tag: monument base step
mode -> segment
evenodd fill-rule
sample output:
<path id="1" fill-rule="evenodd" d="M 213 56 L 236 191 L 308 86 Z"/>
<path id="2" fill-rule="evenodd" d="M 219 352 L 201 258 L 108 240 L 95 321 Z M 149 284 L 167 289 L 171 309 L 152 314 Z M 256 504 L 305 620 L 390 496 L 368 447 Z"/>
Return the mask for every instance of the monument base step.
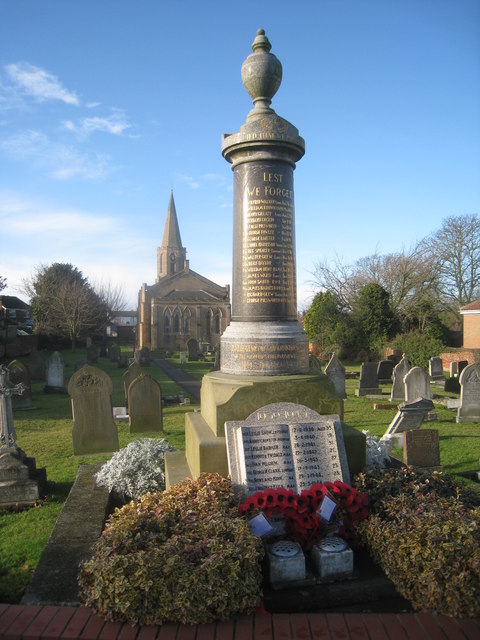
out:
<path id="1" fill-rule="evenodd" d="M 164 457 L 165 469 L 165 476 L 166 488 L 169 488 L 191 476 L 191 472 L 186 459 L 185 452 L 181 450 L 171 452 L 166 452 Z"/>

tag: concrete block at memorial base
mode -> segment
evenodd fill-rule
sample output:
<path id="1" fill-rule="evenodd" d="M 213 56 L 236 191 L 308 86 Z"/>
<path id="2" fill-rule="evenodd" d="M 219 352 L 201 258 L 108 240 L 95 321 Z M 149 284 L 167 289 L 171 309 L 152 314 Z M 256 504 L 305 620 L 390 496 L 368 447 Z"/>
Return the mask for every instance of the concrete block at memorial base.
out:
<path id="1" fill-rule="evenodd" d="M 180 450 L 170 452 L 165 452 L 165 478 L 166 488 L 170 488 L 176 484 L 183 481 L 187 478 L 191 478 L 191 473 L 186 459 L 185 452 Z"/>
<path id="2" fill-rule="evenodd" d="M 346 454 L 351 478 L 356 474 L 360 472 L 365 468 L 366 462 L 366 435 L 349 426 L 342 423 L 342 429 Z"/>
<path id="3" fill-rule="evenodd" d="M 216 370 L 204 376 L 202 380 L 201 395 L 201 414 L 216 436 L 224 437 L 224 425 L 226 421 L 243 420 L 260 407 L 276 402 L 290 402 L 304 405 L 323 415 L 336 414 L 343 418 L 343 400 L 338 398 L 333 384 L 326 375 L 320 373 L 274 376 L 233 376 Z"/>
<path id="4" fill-rule="evenodd" d="M 305 580 L 306 576 L 306 563 L 304 554 L 299 544 L 293 541 L 283 540 L 267 546 L 267 554 L 269 570 L 269 576 L 270 582 L 273 588 L 280 587 L 282 583 L 289 582 L 296 582 Z"/>
<path id="5" fill-rule="evenodd" d="M 228 476 L 228 464 L 225 438 L 216 436 L 209 427 L 199 412 L 185 414 L 185 448 L 186 458 L 192 477 L 197 478 L 201 473 L 205 473 L 217 472 L 224 476 Z"/>
<path id="6" fill-rule="evenodd" d="M 352 575 L 353 571 L 353 552 L 342 538 L 336 536 L 332 536 L 323 539 L 312 548 L 310 555 L 310 559 L 315 569 L 317 577 L 317 582 L 325 582 L 343 579 Z"/>

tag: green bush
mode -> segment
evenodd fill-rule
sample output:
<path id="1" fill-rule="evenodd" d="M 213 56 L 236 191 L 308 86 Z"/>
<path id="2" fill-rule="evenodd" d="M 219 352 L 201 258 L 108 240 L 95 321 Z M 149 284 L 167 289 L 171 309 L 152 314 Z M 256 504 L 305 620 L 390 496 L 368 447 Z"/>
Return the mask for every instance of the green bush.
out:
<path id="1" fill-rule="evenodd" d="M 445 350 L 445 346 L 441 340 L 426 333 L 422 333 L 419 331 L 411 331 L 407 333 L 398 334 L 392 342 L 393 348 L 402 350 L 405 354 L 411 366 L 420 366 L 427 370 L 429 361 L 431 357 L 437 356 Z"/>
<path id="2" fill-rule="evenodd" d="M 411 466 L 398 469 L 388 469 L 359 474 L 355 479 L 354 486 L 367 494 L 372 512 L 370 517 L 357 525 L 356 531 L 362 544 L 368 548 L 375 561 L 379 563 L 400 594 L 411 602 L 415 610 L 434 610 L 438 613 L 457 617 L 480 615 L 480 509 L 476 495 L 456 485 L 452 478 L 439 472 L 429 474 L 416 472 Z"/>
<path id="3" fill-rule="evenodd" d="M 455 617 L 480 616 L 480 508 L 470 509 L 454 498 L 439 498 L 432 492 L 413 505 L 410 498 L 402 495 L 392 498 L 385 508 L 389 518 L 374 514 L 357 525 L 357 533 L 363 543 L 367 545 L 375 561 L 379 563 L 400 594 L 409 600 L 415 610 L 433 610 L 438 613 Z"/>
<path id="4" fill-rule="evenodd" d="M 260 539 L 251 533 L 246 520 L 240 517 L 230 481 L 217 474 L 204 474 L 197 480 L 187 480 L 164 492 L 147 493 L 138 501 L 133 501 L 111 516 L 90 560 L 81 565 L 79 576 L 80 597 L 83 604 L 93 608 L 96 612 L 113 620 L 135 624 L 162 624 L 168 621 L 186 624 L 198 624 L 226 619 L 238 613 L 251 613 L 260 600 L 262 577 L 260 563 L 263 556 L 263 546 Z"/>

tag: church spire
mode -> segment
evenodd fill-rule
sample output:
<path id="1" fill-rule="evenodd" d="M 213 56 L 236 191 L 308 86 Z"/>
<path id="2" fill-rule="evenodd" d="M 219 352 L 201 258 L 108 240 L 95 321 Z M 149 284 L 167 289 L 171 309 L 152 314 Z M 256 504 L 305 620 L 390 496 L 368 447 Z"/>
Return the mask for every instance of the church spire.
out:
<path id="1" fill-rule="evenodd" d="M 161 247 L 157 248 L 157 282 L 163 277 L 177 273 L 187 268 L 186 251 L 182 244 L 172 189 L 168 208 Z"/>

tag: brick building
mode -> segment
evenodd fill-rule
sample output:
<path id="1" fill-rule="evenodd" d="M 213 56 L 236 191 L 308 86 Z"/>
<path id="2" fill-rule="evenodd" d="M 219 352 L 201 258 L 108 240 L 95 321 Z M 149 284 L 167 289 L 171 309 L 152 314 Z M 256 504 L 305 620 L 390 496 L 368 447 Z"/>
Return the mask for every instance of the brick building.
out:
<path id="1" fill-rule="evenodd" d="M 460 313 L 463 317 L 463 347 L 470 349 L 480 349 L 480 299 L 464 306 L 460 309 Z"/>

